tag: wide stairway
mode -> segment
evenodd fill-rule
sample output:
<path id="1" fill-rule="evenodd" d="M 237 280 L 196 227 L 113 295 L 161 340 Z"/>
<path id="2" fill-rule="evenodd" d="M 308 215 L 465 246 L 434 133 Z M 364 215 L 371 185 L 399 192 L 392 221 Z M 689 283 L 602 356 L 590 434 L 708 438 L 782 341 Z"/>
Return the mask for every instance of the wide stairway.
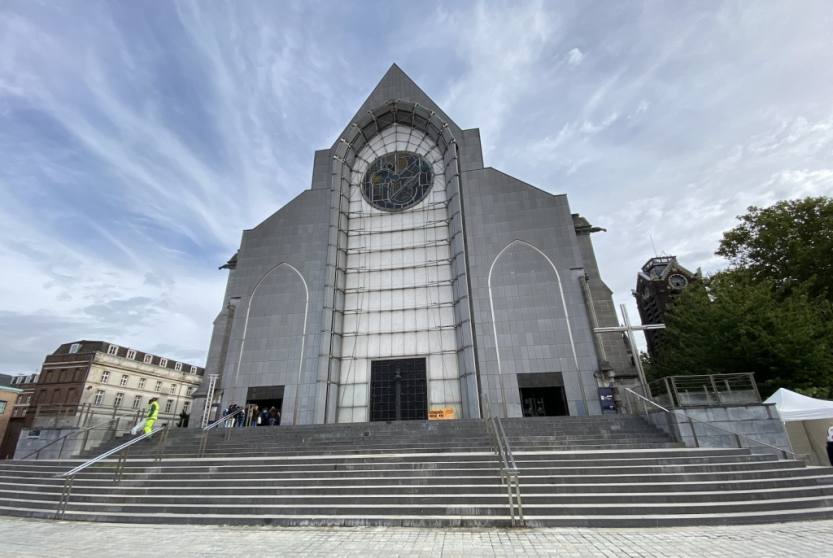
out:
<path id="1" fill-rule="evenodd" d="M 510 526 L 507 490 L 501 481 L 500 464 L 484 421 L 462 420 L 218 429 L 203 434 L 194 430 L 171 430 L 166 438 L 143 440 L 130 449 L 119 483 L 114 482 L 115 457 L 87 468 L 74 478 L 63 519 L 117 522 L 312 525 Z M 526 526 L 583 526 L 634 527 L 774 522 L 833 517 L 833 470 L 737 449 L 685 449 L 638 417 L 606 416 L 502 420 L 518 468 Z M 0 514 L 55 518 L 65 481 L 55 476 L 83 462 L 78 459 L 59 461 L 0 461 Z"/>

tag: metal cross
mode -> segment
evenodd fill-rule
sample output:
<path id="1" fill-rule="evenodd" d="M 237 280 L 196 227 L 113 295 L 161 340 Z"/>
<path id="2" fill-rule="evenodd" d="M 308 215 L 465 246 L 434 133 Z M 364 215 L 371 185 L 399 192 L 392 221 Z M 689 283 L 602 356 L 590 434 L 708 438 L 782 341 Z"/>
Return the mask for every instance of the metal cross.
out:
<path id="1" fill-rule="evenodd" d="M 594 328 L 594 333 L 626 332 L 629 346 L 633 355 L 635 364 L 643 390 L 645 396 L 648 397 L 649 393 L 646 379 L 634 336 L 634 332 L 638 331 L 657 330 L 666 328 L 665 324 L 632 325 L 627 312 L 625 304 L 620 304 L 620 309 L 625 326 L 605 327 Z"/>

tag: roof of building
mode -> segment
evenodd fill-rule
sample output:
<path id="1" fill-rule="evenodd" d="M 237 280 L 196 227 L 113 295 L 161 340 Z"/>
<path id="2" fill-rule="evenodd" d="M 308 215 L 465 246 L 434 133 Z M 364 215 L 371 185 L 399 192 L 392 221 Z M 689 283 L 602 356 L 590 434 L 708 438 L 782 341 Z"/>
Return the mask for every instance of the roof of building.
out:
<path id="1" fill-rule="evenodd" d="M 192 367 L 196 369 L 193 373 L 204 375 L 204 368 L 174 359 L 152 354 L 106 341 L 94 340 L 80 340 L 63 344 L 46 358 L 48 362 L 52 356 L 62 356 L 70 354 L 85 355 L 90 355 L 100 352 L 128 359 L 128 351 L 134 351 L 133 360 L 144 362 L 146 357 L 150 357 L 147 364 L 164 367 L 175 370 L 177 363 L 181 363 L 183 372 L 191 372 Z M 110 347 L 115 347 L 115 353 L 110 353 Z M 72 349 L 77 346 L 76 350 Z"/>

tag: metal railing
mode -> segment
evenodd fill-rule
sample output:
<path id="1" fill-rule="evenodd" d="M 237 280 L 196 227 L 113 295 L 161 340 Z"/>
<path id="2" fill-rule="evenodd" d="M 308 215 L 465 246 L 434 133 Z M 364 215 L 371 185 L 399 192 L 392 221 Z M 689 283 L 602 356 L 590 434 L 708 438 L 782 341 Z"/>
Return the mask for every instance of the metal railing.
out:
<path id="1" fill-rule="evenodd" d="M 666 406 L 677 408 L 701 406 L 759 404 L 761 399 L 754 377 L 754 372 L 742 373 L 672 376 L 661 378 L 650 383 L 649 388 L 652 398 Z"/>
<path id="2" fill-rule="evenodd" d="M 203 457 L 205 454 L 208 438 L 208 432 L 222 424 L 228 428 L 224 433 L 223 438 L 227 441 L 230 437 L 231 430 L 236 424 L 238 416 L 247 409 L 242 407 L 214 421 L 201 429 L 200 445 L 198 455 L 199 457 Z M 230 424 L 229 421 L 235 421 Z"/>
<path id="3" fill-rule="evenodd" d="M 512 527 L 525 527 L 525 522 L 519 480 L 519 470 L 516 464 L 500 418 L 492 416 L 484 419 L 487 431 L 490 435 L 493 447 L 501 462 L 500 471 L 501 481 L 507 489 L 507 494 Z"/>
<path id="4" fill-rule="evenodd" d="M 749 448 L 749 445 L 743 446 L 742 440 L 774 450 L 779 457 L 783 455 L 784 459 L 800 459 L 799 455 L 791 451 L 755 439 L 745 434 L 738 433 L 695 418 L 679 409 L 669 409 L 629 388 L 624 388 L 627 398 L 626 408 L 632 414 L 644 415 L 648 419 L 650 409 L 665 413 L 666 421 L 668 428 L 667 432 L 673 436 L 679 442 L 683 442 L 682 438 L 677 427 L 681 416 L 685 418 L 690 428 L 695 447 L 710 447 L 702 446 L 695 425 L 701 425 L 732 436 L 738 448 Z M 633 404 L 631 397 L 636 398 L 638 404 Z M 637 412 L 641 405 L 642 413 Z"/>
<path id="5" fill-rule="evenodd" d="M 113 480 L 114 484 L 118 484 L 121 480 L 127 457 L 129 448 L 135 444 L 151 437 L 160 432 L 164 433 L 157 446 L 159 450 L 154 460 L 156 462 L 161 461 L 161 451 L 168 432 L 168 425 L 162 425 L 161 427 L 141 435 L 86 461 L 72 469 L 63 473 L 56 474 L 55 478 L 64 478 L 64 483 L 56 514 L 56 519 L 60 519 L 64 516 L 71 494 L 74 481 L 77 474 L 91 466 L 119 453 L 119 458 L 116 464 Z"/>
<path id="6" fill-rule="evenodd" d="M 90 431 L 97 429 L 101 426 L 106 425 L 105 430 L 111 430 L 118 419 L 110 419 L 86 427 L 79 430 L 75 430 L 51 441 L 32 452 L 21 458 L 23 460 L 27 460 L 33 456 L 38 460 L 42 451 L 52 446 L 58 442 L 62 442 L 57 457 L 58 459 L 62 456 L 66 440 L 83 432 L 84 438 L 78 453 L 85 451 Z"/>

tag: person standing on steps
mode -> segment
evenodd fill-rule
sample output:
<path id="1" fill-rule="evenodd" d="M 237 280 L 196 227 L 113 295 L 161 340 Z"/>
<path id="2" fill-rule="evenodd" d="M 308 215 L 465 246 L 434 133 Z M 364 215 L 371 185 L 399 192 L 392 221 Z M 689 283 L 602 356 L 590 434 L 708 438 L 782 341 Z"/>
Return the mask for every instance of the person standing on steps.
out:
<path id="1" fill-rule="evenodd" d="M 833 426 L 828 428 L 827 435 L 827 449 L 828 459 L 832 467 L 833 465 Z"/>
<path id="2" fill-rule="evenodd" d="M 160 407 L 158 402 L 158 398 L 154 397 L 149 401 L 144 422 L 140 422 L 131 430 L 131 434 L 136 435 L 141 428 L 144 434 L 149 434 L 153 429 L 153 424 L 157 421 Z"/>

